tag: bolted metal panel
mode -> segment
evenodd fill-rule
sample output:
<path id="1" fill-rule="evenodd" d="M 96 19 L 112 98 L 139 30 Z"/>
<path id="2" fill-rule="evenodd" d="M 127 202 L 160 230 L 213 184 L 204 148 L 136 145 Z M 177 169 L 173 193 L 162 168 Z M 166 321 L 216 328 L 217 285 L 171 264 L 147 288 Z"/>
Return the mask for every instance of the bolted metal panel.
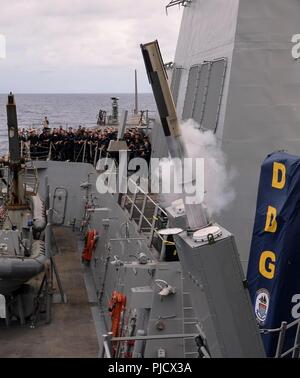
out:
<path id="1" fill-rule="evenodd" d="M 154 291 L 153 300 L 150 312 L 147 333 L 149 335 L 155 335 L 184 334 L 183 317 L 182 313 L 183 303 L 182 284 L 181 267 L 179 262 L 174 262 L 172 263 L 167 263 L 167 268 L 165 263 L 158 266 L 155 272 L 154 281 L 152 284 Z M 146 345 L 144 357 L 149 358 L 153 358 L 157 357 L 158 350 L 161 348 L 165 349 L 166 353 L 166 357 L 173 358 L 181 358 L 184 353 L 184 338 L 177 338 L 179 339 L 167 340 L 149 340 Z M 159 296 L 160 288 L 155 284 L 156 280 L 164 280 L 176 290 L 175 294 L 171 294 L 167 296 Z"/>
<path id="2" fill-rule="evenodd" d="M 175 105 L 176 105 L 178 97 L 180 84 L 182 75 L 182 72 L 183 68 L 181 67 L 175 67 L 172 75 L 171 88 L 171 93 L 172 91 L 173 98 Z"/>
<path id="3" fill-rule="evenodd" d="M 207 92 L 209 76 L 211 64 L 209 62 L 201 64 L 201 69 L 200 69 L 198 85 L 193 113 L 193 118 L 196 122 L 200 124 L 203 118 L 205 101 Z"/>
<path id="4" fill-rule="evenodd" d="M 134 308 L 136 309 L 141 308 L 150 309 L 152 305 L 154 292 L 152 288 L 149 286 L 142 286 L 140 287 L 132 287 L 131 290 L 131 299 L 130 308 Z"/>
<path id="5" fill-rule="evenodd" d="M 183 120 L 186 120 L 192 117 L 194 106 L 197 87 L 198 77 L 201 66 L 197 65 L 190 68 L 187 87 L 183 112 L 182 117 Z"/>
<path id="6" fill-rule="evenodd" d="M 226 70 L 226 66 L 227 62 L 226 59 L 219 59 L 211 62 L 210 74 L 209 77 L 206 96 L 205 97 L 204 110 L 200 119 L 200 124 L 202 128 L 216 132 L 219 117 L 221 101 L 223 92 L 224 82 Z M 201 89 L 199 87 L 198 91 Z"/>

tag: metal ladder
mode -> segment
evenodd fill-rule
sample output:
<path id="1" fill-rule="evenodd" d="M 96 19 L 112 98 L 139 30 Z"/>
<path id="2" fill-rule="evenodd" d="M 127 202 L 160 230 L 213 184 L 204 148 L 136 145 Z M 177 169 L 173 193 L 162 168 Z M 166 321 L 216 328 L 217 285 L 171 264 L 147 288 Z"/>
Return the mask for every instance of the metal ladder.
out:
<path id="1" fill-rule="evenodd" d="M 195 315 L 194 310 L 191 304 L 190 293 L 185 290 L 185 279 L 182 273 L 182 301 L 183 307 L 182 305 L 183 312 L 182 310 L 183 316 L 183 334 L 193 333 L 197 333 L 197 327 L 198 321 Z M 183 338 L 183 344 L 184 358 L 198 358 L 198 353 L 197 346 L 194 339 L 187 339 Z"/>
<path id="2" fill-rule="evenodd" d="M 28 162 L 25 166 L 23 177 L 23 181 L 25 189 L 26 194 L 34 196 L 37 195 L 39 183 L 37 170 L 32 161 Z"/>

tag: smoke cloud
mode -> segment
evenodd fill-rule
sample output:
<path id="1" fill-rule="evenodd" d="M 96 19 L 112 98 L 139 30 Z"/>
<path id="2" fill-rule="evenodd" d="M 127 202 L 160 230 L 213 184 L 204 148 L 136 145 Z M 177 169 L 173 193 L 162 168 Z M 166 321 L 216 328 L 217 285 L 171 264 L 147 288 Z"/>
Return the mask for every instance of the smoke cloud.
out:
<path id="1" fill-rule="evenodd" d="M 204 158 L 204 186 L 205 190 L 204 199 L 204 203 L 210 215 L 218 215 L 224 210 L 228 209 L 230 205 L 235 199 L 235 191 L 233 187 L 233 182 L 237 175 L 236 169 L 232 168 L 226 168 L 226 157 L 221 148 L 214 133 L 210 130 L 206 131 L 199 129 L 199 125 L 193 120 L 189 120 L 181 123 L 182 138 L 189 158 Z"/>

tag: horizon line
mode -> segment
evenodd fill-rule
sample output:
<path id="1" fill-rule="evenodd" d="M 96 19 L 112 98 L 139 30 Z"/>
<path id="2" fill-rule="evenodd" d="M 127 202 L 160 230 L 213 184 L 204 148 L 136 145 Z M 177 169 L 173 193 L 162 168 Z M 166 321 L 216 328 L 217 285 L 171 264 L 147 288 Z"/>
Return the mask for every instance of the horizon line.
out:
<path id="1" fill-rule="evenodd" d="M 61 95 L 59 94 L 74 95 L 86 94 L 88 95 L 92 94 L 99 95 L 107 95 L 130 94 L 134 95 L 136 93 L 132 92 L 11 92 L 14 94 L 29 95 L 33 94 L 34 95 L 40 94 L 43 95 L 50 94 Z M 154 94 L 151 92 L 140 92 L 137 94 Z M 9 94 L 9 92 L 0 92 L 0 95 L 5 95 Z"/>

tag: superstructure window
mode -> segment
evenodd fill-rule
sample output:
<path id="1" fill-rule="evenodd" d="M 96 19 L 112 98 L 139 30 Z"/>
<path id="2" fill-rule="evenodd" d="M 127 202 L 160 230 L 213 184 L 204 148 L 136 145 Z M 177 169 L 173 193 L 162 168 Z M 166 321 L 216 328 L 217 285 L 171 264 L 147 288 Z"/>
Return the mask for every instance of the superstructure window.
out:
<path id="1" fill-rule="evenodd" d="M 207 93 L 205 97 L 204 110 L 202 119 L 200 121 L 200 125 L 203 129 L 207 129 L 216 132 L 217 127 L 219 118 L 221 102 L 222 98 L 225 76 L 226 68 L 226 62 L 223 58 L 212 62 L 211 63 L 209 78 L 208 82 Z"/>
<path id="2" fill-rule="evenodd" d="M 171 91 L 172 93 L 175 105 L 177 104 L 178 97 L 180 84 L 181 80 L 182 72 L 182 67 L 175 67 L 172 76 L 171 87 Z"/>
<path id="3" fill-rule="evenodd" d="M 223 58 L 218 60 L 208 61 L 196 66 L 191 67 L 189 75 L 183 114 L 182 116 L 183 120 L 190 118 L 194 119 L 199 124 L 201 129 L 210 130 L 216 132 L 219 118 L 227 65 L 227 59 Z"/>
<path id="4" fill-rule="evenodd" d="M 211 65 L 212 64 L 208 62 L 203 64 L 200 67 L 200 71 L 198 79 L 197 88 L 195 97 L 195 101 L 191 118 L 193 118 L 197 123 L 201 124 L 201 122 L 203 118 L 204 111 L 205 99 L 207 93 L 208 83 Z"/>
<path id="5" fill-rule="evenodd" d="M 192 118 L 193 112 L 196 93 L 198 81 L 198 76 L 201 65 L 197 65 L 190 68 L 187 87 L 184 106 L 182 118 L 184 120 L 188 120 L 186 119 Z"/>

